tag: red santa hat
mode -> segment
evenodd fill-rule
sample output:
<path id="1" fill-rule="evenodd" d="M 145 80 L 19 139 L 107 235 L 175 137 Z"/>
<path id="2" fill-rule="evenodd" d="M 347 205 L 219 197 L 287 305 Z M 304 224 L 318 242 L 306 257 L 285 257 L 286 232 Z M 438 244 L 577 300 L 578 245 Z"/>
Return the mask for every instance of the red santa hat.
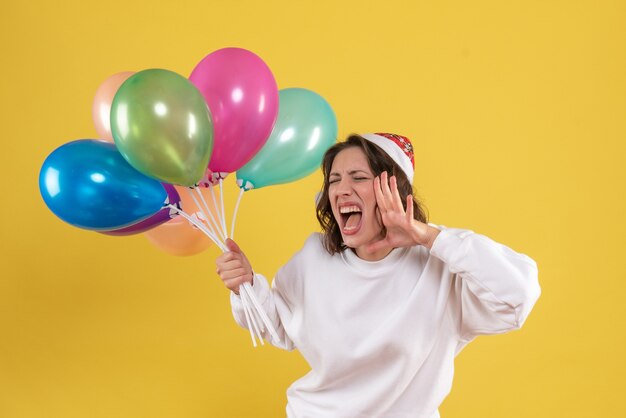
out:
<path id="1" fill-rule="evenodd" d="M 388 133 L 368 133 L 360 135 L 370 142 L 378 146 L 395 161 L 406 175 L 411 185 L 413 184 L 414 170 L 414 154 L 412 145 L 409 139 L 400 135 Z"/>

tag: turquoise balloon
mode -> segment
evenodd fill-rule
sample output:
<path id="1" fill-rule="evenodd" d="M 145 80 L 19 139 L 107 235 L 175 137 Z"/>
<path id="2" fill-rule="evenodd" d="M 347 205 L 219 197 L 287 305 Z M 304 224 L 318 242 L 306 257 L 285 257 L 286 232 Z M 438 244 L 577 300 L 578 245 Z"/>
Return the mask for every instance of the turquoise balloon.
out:
<path id="1" fill-rule="evenodd" d="M 279 90 L 279 107 L 277 119 L 269 138 L 263 147 L 247 164 L 237 171 L 238 185 L 245 190 L 295 181 L 312 173 L 320 166 L 324 153 L 336 142 L 337 132 L 337 122 L 333 110 L 323 97 L 312 91 L 300 88 L 291 88 Z"/>

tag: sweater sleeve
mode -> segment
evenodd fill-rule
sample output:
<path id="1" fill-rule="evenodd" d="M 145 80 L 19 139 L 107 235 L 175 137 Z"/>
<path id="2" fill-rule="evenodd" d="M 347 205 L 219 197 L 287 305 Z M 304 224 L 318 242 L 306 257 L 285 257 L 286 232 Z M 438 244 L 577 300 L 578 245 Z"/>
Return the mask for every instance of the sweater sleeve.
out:
<path id="1" fill-rule="evenodd" d="M 282 349 L 290 350 L 294 350 L 294 344 L 287 334 L 277 308 L 277 303 L 281 304 L 280 300 L 281 296 L 277 291 L 269 286 L 266 277 L 255 273 L 252 288 L 257 300 L 264 310 L 277 333 L 279 337 L 279 341 L 274 340 L 268 330 L 263 327 L 261 334 L 265 340 Z M 230 298 L 233 315 L 236 322 L 243 328 L 248 329 L 246 318 L 241 297 L 233 292 L 231 292 Z M 258 315 L 255 315 L 256 321 L 260 327 L 263 323 Z"/>
<path id="2" fill-rule="evenodd" d="M 458 330 L 461 340 L 468 341 L 480 334 L 497 334 L 520 328 L 525 321 L 541 292 L 538 281 L 537 265 L 532 259 L 486 237 L 468 230 L 454 229 L 442 229 L 431 248 L 431 254 L 445 262 L 454 278 L 452 309 L 457 320 Z"/>

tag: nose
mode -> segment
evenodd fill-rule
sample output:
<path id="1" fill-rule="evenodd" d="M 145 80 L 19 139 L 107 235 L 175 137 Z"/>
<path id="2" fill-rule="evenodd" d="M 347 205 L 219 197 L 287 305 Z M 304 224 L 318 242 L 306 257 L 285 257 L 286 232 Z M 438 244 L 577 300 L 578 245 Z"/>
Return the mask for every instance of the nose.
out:
<path id="1" fill-rule="evenodd" d="M 348 195 L 352 194 L 352 188 L 349 179 L 343 178 L 337 182 L 336 187 L 337 194 L 342 195 Z"/>

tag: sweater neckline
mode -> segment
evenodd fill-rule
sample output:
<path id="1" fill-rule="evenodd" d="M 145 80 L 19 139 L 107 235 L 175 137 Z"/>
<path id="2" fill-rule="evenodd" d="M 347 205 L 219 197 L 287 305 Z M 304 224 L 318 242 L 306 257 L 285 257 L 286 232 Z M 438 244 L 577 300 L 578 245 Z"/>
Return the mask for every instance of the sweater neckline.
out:
<path id="1" fill-rule="evenodd" d="M 352 249 L 348 248 L 341 252 L 342 259 L 345 264 L 352 269 L 357 270 L 360 274 L 371 277 L 372 276 L 380 277 L 381 274 L 386 273 L 397 267 L 397 264 L 409 250 L 409 248 L 395 248 L 386 256 L 383 259 L 375 261 L 369 261 L 359 258 Z"/>

